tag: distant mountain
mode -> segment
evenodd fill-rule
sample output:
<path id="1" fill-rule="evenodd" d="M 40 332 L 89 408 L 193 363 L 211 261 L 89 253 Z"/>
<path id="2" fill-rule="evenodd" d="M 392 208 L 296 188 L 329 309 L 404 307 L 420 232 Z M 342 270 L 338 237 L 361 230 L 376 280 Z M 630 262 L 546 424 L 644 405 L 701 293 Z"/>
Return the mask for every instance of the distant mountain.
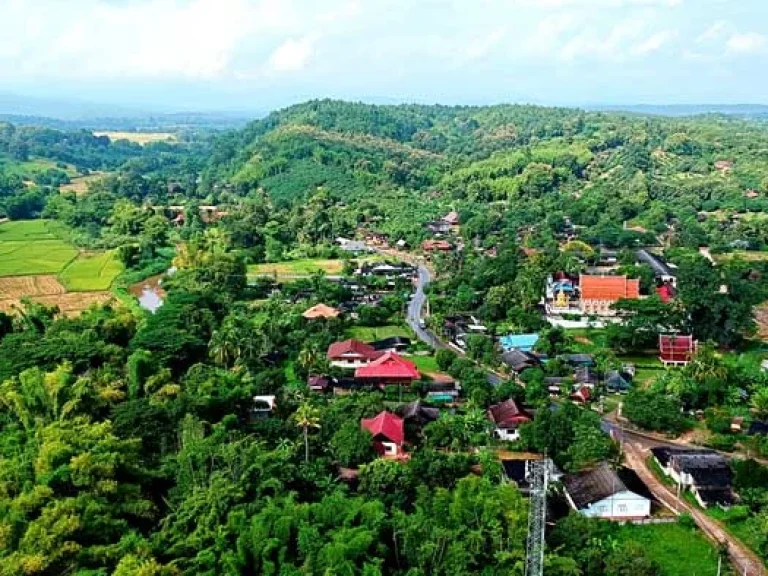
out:
<path id="1" fill-rule="evenodd" d="M 584 106 L 585 110 L 598 111 L 620 111 L 639 114 L 646 114 L 676 117 L 710 114 L 718 114 L 748 118 L 768 118 L 768 105 L 754 104 L 721 105 L 717 104 L 677 105 L 650 105 L 640 104 L 638 105 L 598 105 Z"/>
<path id="2" fill-rule="evenodd" d="M 77 130 L 170 131 L 192 128 L 226 129 L 243 127 L 247 122 L 266 115 L 240 112 L 173 112 L 116 106 L 77 100 L 60 100 L 0 93 L 0 121 L 23 125 L 46 127 L 64 130 Z"/>

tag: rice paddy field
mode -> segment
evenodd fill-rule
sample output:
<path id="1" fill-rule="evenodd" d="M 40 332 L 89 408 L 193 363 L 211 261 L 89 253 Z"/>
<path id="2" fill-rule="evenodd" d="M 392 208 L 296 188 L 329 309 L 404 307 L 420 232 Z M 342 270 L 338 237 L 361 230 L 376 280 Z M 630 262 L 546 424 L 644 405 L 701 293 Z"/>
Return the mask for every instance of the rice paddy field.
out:
<path id="1" fill-rule="evenodd" d="M 59 223 L 43 220 L 3 222 L 0 226 L 0 311 L 9 312 L 20 307 L 22 299 L 27 298 L 48 306 L 56 305 L 65 315 L 75 315 L 93 304 L 109 301 L 113 296 L 109 291 L 116 277 L 122 272 L 123 268 L 114 251 L 95 253 L 82 252 L 58 237 Z"/>

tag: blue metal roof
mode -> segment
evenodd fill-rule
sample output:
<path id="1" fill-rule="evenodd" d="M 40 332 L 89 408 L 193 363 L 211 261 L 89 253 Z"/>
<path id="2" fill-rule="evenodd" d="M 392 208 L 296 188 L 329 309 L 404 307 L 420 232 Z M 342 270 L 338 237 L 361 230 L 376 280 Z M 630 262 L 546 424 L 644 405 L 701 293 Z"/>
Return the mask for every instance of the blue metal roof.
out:
<path id="1" fill-rule="evenodd" d="M 512 349 L 518 349 L 522 351 L 531 351 L 539 338 L 538 334 L 533 333 L 531 334 L 511 334 L 503 336 L 499 340 L 502 348 L 504 351 L 508 351 Z"/>

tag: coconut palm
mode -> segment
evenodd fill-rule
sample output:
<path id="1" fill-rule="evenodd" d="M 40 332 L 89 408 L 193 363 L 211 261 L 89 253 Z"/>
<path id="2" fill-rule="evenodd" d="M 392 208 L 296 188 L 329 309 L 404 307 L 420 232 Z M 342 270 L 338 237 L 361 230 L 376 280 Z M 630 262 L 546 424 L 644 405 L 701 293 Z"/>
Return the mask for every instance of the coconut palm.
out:
<path id="1" fill-rule="evenodd" d="M 302 403 L 294 414 L 294 419 L 298 427 L 300 427 L 303 431 L 305 450 L 305 462 L 309 462 L 309 455 L 308 432 L 310 428 L 319 429 L 320 427 L 320 421 L 319 410 L 307 402 Z"/>

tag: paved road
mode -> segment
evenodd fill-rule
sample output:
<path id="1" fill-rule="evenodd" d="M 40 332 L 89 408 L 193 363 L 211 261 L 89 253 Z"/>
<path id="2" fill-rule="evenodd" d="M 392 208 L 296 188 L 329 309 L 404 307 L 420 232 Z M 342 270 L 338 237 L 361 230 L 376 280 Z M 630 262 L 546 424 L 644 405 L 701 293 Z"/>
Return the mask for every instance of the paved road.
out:
<path id="1" fill-rule="evenodd" d="M 407 314 L 407 322 L 419 339 L 426 343 L 434 349 L 444 348 L 447 346 L 441 341 L 431 332 L 423 327 L 421 323 L 423 313 L 423 309 L 427 301 L 427 297 L 424 290 L 431 280 L 431 275 L 427 267 L 422 264 L 418 264 L 418 275 L 416 285 L 416 290 L 408 305 Z"/>
<path id="2" fill-rule="evenodd" d="M 659 481 L 646 464 L 650 449 L 644 444 L 631 440 L 624 443 L 624 451 L 626 464 L 635 471 L 657 500 L 671 510 L 677 513 L 686 512 L 691 516 L 701 531 L 712 541 L 717 544 L 728 542 L 728 555 L 732 565 L 740 576 L 765 576 L 767 573 L 760 559 L 740 541 L 729 534 L 719 522 L 708 516 L 702 511 L 680 498 L 666 485 Z"/>

